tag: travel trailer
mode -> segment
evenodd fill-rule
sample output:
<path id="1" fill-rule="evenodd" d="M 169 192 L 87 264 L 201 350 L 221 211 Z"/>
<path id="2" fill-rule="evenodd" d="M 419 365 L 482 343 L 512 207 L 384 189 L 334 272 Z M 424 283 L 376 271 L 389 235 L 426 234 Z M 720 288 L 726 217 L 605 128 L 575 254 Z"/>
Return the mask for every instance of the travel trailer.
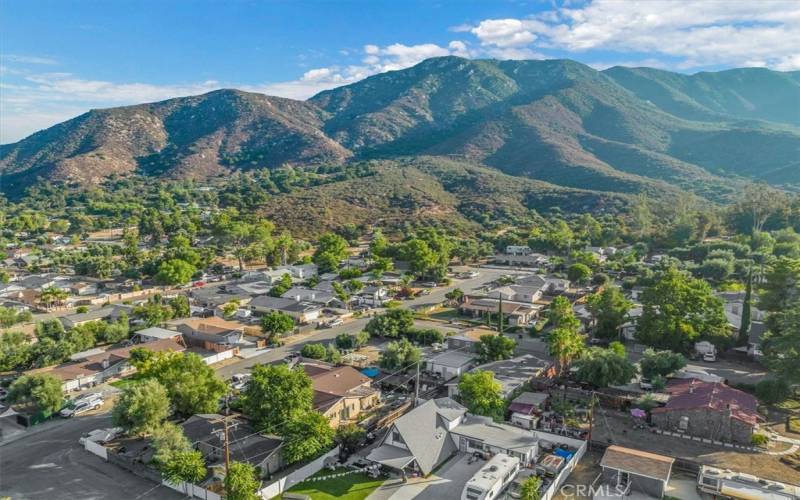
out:
<path id="1" fill-rule="evenodd" d="M 490 459 L 485 466 L 480 469 L 466 484 L 462 492 L 461 500 L 493 500 L 499 497 L 502 492 L 514 479 L 519 472 L 520 462 L 518 458 L 500 453 Z"/>
<path id="2" fill-rule="evenodd" d="M 727 470 L 722 470 L 702 465 L 698 477 L 698 489 L 705 493 L 726 498 L 756 500 L 795 500 L 800 499 L 800 487 L 773 481 L 765 480 L 749 474 Z"/>

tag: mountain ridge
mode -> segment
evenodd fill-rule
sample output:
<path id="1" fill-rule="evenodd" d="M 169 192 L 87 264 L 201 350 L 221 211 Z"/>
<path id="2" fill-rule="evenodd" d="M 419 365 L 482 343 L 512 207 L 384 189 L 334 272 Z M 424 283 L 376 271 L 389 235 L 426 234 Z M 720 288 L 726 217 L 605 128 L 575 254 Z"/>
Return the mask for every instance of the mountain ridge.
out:
<path id="1" fill-rule="evenodd" d="M 511 174 L 565 187 L 613 193 L 628 193 L 689 190 L 713 200 L 723 199 L 745 180 L 754 179 L 792 188 L 800 182 L 800 73 L 751 68 L 687 75 L 649 68 L 614 67 L 601 71 L 568 59 L 519 61 L 473 60 L 447 56 L 423 61 L 413 67 L 374 75 L 355 83 L 321 92 L 304 102 L 229 89 L 152 103 L 91 111 L 0 148 L 0 190 L 17 192 L 41 178 L 83 184 L 94 184 L 111 175 L 143 175 L 202 179 L 241 170 L 338 163 L 359 160 L 428 155 L 459 158 Z"/>

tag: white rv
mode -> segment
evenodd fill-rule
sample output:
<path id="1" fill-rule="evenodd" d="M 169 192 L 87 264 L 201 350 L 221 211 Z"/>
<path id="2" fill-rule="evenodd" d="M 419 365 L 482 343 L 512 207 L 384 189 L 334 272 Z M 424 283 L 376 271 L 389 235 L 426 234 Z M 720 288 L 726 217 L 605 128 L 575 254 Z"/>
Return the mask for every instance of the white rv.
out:
<path id="1" fill-rule="evenodd" d="M 762 479 L 752 475 L 728 470 L 722 470 L 702 465 L 698 477 L 698 489 L 706 493 L 724 498 L 762 500 L 795 500 L 800 499 L 800 487 L 769 480 Z"/>
<path id="2" fill-rule="evenodd" d="M 466 484 L 462 492 L 461 500 L 493 500 L 499 497 L 502 492 L 514 479 L 519 472 L 520 462 L 519 458 L 500 453 L 490 459 L 485 466 L 480 469 Z"/>

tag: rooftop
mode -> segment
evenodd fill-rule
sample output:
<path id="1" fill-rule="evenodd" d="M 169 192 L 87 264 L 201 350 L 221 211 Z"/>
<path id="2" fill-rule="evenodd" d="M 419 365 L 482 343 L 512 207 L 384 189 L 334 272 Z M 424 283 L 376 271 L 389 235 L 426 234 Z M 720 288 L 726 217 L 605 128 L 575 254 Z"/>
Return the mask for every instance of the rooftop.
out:
<path id="1" fill-rule="evenodd" d="M 696 379 L 676 379 L 669 382 L 665 390 L 671 395 L 665 407 L 652 409 L 652 413 L 660 413 L 681 410 L 704 409 L 716 411 L 730 411 L 731 417 L 755 426 L 759 417 L 757 411 L 757 399 L 751 395 L 718 382 L 707 382 Z"/>
<path id="2" fill-rule="evenodd" d="M 600 464 L 601 466 L 667 482 L 670 476 L 672 466 L 674 462 L 673 458 L 639 450 L 613 445 L 607 448 Z"/>

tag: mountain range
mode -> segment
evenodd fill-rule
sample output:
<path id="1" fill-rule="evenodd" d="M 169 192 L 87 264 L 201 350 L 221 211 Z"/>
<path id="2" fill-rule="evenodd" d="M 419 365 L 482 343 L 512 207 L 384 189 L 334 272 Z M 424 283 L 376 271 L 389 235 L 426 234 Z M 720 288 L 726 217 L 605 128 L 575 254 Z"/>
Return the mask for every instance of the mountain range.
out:
<path id="1" fill-rule="evenodd" d="M 647 68 L 613 67 L 602 72 L 571 60 L 497 61 L 443 57 L 426 60 L 410 68 L 384 73 L 299 101 L 234 90 L 222 90 L 154 103 L 94 110 L 0 148 L 0 189 L 13 194 L 42 178 L 84 184 L 98 182 L 111 175 L 139 174 L 172 178 L 205 179 L 239 170 L 374 161 L 393 171 L 413 167 L 443 186 L 459 172 L 479 172 L 509 186 L 525 186 L 532 193 L 592 193 L 605 199 L 642 192 L 659 194 L 691 191 L 710 200 L 723 201 L 744 184 L 755 179 L 791 189 L 800 186 L 800 72 L 779 72 L 758 67 L 688 75 Z M 459 201 L 480 191 L 457 186 Z M 404 182 L 389 174 L 383 182 Z"/>

